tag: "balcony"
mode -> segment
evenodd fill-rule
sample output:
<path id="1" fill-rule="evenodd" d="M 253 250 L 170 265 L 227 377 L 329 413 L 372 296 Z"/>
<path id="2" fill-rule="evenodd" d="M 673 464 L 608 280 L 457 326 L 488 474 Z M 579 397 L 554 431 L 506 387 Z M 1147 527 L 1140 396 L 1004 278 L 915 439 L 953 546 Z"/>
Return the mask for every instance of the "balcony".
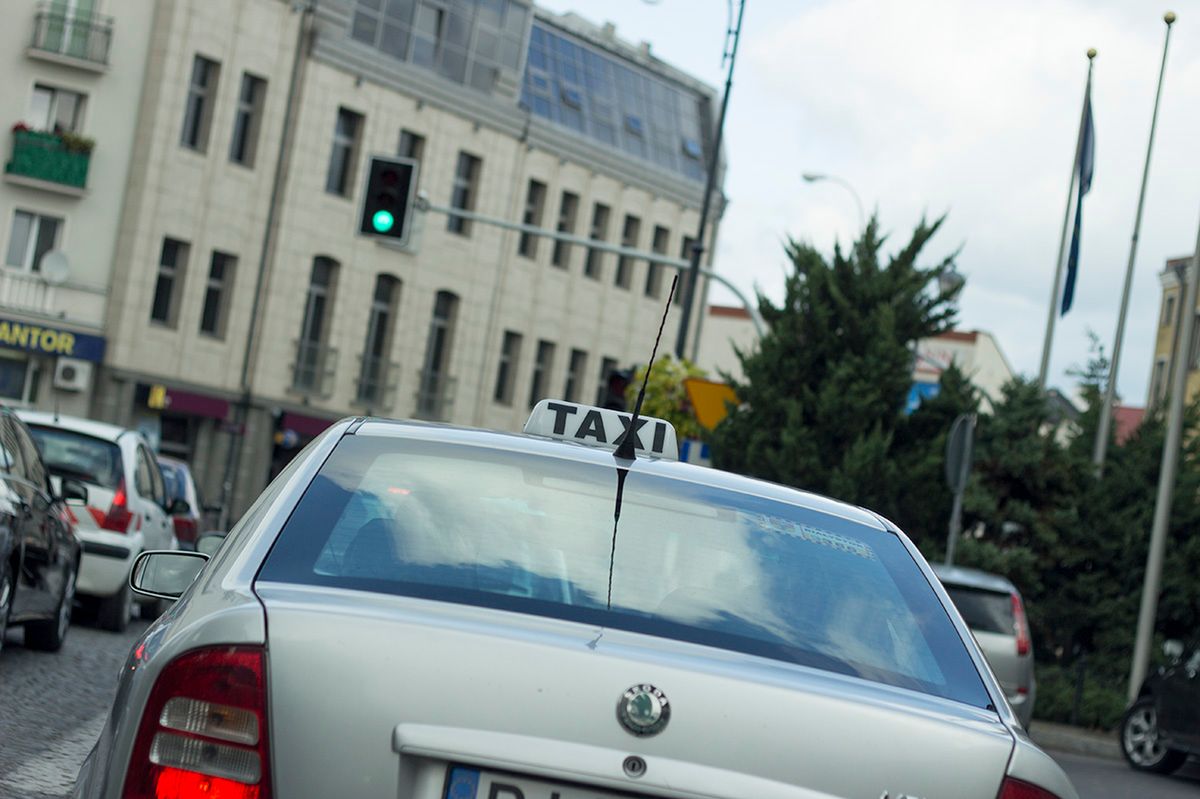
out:
<path id="1" fill-rule="evenodd" d="M 414 418 L 433 421 L 445 421 L 449 418 L 453 404 L 456 384 L 456 378 L 432 371 L 422 370 L 418 372 L 418 390 L 416 394 L 416 407 Z"/>
<path id="2" fill-rule="evenodd" d="M 356 403 L 371 409 L 389 409 L 393 403 L 400 365 L 377 356 L 360 355 L 361 365 L 356 392 Z"/>
<path id="3" fill-rule="evenodd" d="M 9 268 L 0 268 L 0 308 L 28 312 L 41 315 L 55 315 L 55 286 L 50 284 L 39 274 L 19 271 Z"/>
<path id="4" fill-rule="evenodd" d="M 78 13 L 44 3 L 37 10 L 31 44 L 27 51 L 28 56 L 67 65 L 94 72 L 107 71 L 113 24 L 112 18 L 88 13 Z"/>
<path id="5" fill-rule="evenodd" d="M 77 196 L 83 195 L 85 190 L 93 142 L 85 137 L 72 134 L 60 134 L 29 130 L 20 125 L 13 130 L 12 156 L 5 166 L 5 179 L 10 182 Z"/>
<path id="6" fill-rule="evenodd" d="M 332 387 L 337 365 L 337 350 L 322 343 L 302 340 L 293 341 L 295 352 L 295 359 L 293 363 L 293 377 L 291 389 L 295 393 L 323 398 L 327 398 L 332 395 Z"/>

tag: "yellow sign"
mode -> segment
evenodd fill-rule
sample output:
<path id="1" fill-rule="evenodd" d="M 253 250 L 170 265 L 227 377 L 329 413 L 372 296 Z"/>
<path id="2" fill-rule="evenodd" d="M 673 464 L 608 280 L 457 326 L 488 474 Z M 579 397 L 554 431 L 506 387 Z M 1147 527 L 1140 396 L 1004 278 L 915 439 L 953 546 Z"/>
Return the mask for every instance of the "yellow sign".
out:
<path id="1" fill-rule="evenodd" d="M 167 397 L 167 388 L 163 385 L 152 385 L 149 391 L 149 395 L 147 401 L 147 406 L 152 409 L 164 409 L 168 406 Z"/>
<path id="2" fill-rule="evenodd" d="M 711 430 L 727 416 L 727 403 L 737 405 L 738 399 L 733 389 L 727 384 L 696 378 L 686 378 L 683 383 L 697 420 L 701 426 Z"/>

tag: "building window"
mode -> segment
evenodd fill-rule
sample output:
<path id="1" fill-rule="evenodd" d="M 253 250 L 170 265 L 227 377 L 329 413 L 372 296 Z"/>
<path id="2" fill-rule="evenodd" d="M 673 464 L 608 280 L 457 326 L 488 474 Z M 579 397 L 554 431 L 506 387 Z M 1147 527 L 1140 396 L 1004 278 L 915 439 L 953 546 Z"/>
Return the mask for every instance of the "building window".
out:
<path id="1" fill-rule="evenodd" d="M 590 236 L 591 240 L 602 241 L 606 238 L 610 212 L 609 207 L 597 202 L 594 206 Z M 603 252 L 595 248 L 588 248 L 584 269 L 585 276 L 599 280 L 601 275 L 603 258 Z"/>
<path id="2" fill-rule="evenodd" d="M 419 163 L 422 159 L 424 151 L 425 141 L 424 137 L 411 131 L 406 129 L 401 129 L 398 152 L 400 157 L 409 158 Z"/>
<path id="3" fill-rule="evenodd" d="M 357 397 L 360 403 L 371 405 L 383 402 L 389 378 L 389 354 L 392 348 L 392 339 L 400 281 L 391 275 L 379 274 L 376 279 L 368 320 L 366 337 L 358 382 Z"/>
<path id="4" fill-rule="evenodd" d="M 42 84 L 35 84 L 31 100 L 29 124 L 36 130 L 52 131 L 56 133 L 77 132 L 82 128 L 83 111 L 87 95 Z"/>
<path id="5" fill-rule="evenodd" d="M 235 256 L 214 250 L 210 262 L 210 269 L 206 285 L 199 331 L 223 339 L 225 335 L 228 299 L 235 272 L 237 260 Z"/>
<path id="6" fill-rule="evenodd" d="M 420 376 L 417 406 L 418 413 L 425 418 L 443 419 L 447 415 L 453 381 L 448 375 L 449 363 L 459 300 L 455 294 L 443 290 L 436 294 L 423 368 Z"/>
<path id="7" fill-rule="evenodd" d="M 664 265 L 650 261 L 648 267 L 644 292 L 647 297 L 659 298 L 661 292 L 662 276 Z M 656 254 L 665 255 L 668 250 L 670 234 L 669 230 L 661 226 L 655 226 L 651 249 Z"/>
<path id="8" fill-rule="evenodd" d="M 293 388 L 303 392 L 319 392 L 323 387 L 329 353 L 325 345 L 330 309 L 334 302 L 338 265 L 336 261 L 324 256 L 319 256 L 314 259 L 307 291 L 293 375 Z"/>
<path id="9" fill-rule="evenodd" d="M 22 354 L 7 350 L 0 350 L 0 399 L 15 402 L 31 404 L 36 402 L 40 375 L 37 363 Z"/>
<path id="10" fill-rule="evenodd" d="M 578 195 L 564 190 L 561 197 L 560 210 L 556 230 L 560 233 L 573 234 L 575 227 L 579 203 Z M 569 266 L 571 247 L 569 243 L 559 240 L 555 240 L 552 256 L 552 264 L 558 267 L 565 268 Z"/>
<path id="11" fill-rule="evenodd" d="M 523 219 L 523 224 L 536 227 L 540 227 L 544 210 L 544 205 L 546 193 L 546 185 L 536 180 L 529 180 L 527 192 L 527 197 Z M 538 239 L 536 235 L 526 232 L 522 232 L 519 239 L 518 254 L 528 258 L 536 258 Z"/>
<path id="12" fill-rule="evenodd" d="M 189 245 L 185 242 L 169 238 L 164 238 L 161 251 L 150 316 L 151 320 L 174 328 L 176 323 L 178 300 L 182 290 L 189 250 Z"/>
<path id="13" fill-rule="evenodd" d="M 572 349 L 570 353 L 564 391 L 564 399 L 569 402 L 577 402 L 584 377 L 588 355 L 584 350 Z"/>
<path id="14" fill-rule="evenodd" d="M 194 61 L 188 90 L 181 142 L 183 146 L 202 152 L 206 150 L 214 100 L 218 83 L 220 67 L 218 62 L 196 55 Z"/>
<path id="15" fill-rule="evenodd" d="M 474 209 L 481 163 L 478 157 L 459 151 L 451 198 L 451 207 L 459 210 L 470 211 Z M 465 236 L 470 236 L 470 221 L 456 216 L 449 216 L 446 228 L 451 232 Z"/>
<path id="16" fill-rule="evenodd" d="M 626 215 L 624 220 L 621 244 L 625 248 L 636 248 L 638 244 L 641 220 L 633 215 Z M 615 285 L 622 288 L 628 289 L 632 283 L 633 263 L 633 257 L 622 255 L 618 259 L 615 281 Z"/>
<path id="17" fill-rule="evenodd" d="M 266 81 L 248 73 L 243 73 L 236 111 L 233 133 L 230 145 L 230 161 L 253 168 L 266 88 Z"/>
<path id="18" fill-rule="evenodd" d="M 7 266 L 29 272 L 39 272 L 43 256 L 57 246 L 64 220 L 55 217 L 42 215 L 17 209 L 14 213 L 5 262 Z"/>
<path id="19" fill-rule="evenodd" d="M 358 141 L 363 119 L 362 115 L 339 107 L 337 115 L 326 184 L 326 192 L 344 197 L 349 196 L 350 179 L 357 157 Z"/>
<path id="20" fill-rule="evenodd" d="M 681 304 L 687 294 L 687 288 L 690 278 L 690 270 L 684 270 L 680 272 L 673 300 L 673 304 Z M 693 256 L 694 237 L 684 236 L 681 247 L 680 258 L 690 262 Z"/>
<path id="21" fill-rule="evenodd" d="M 553 364 L 556 346 L 552 341 L 539 340 L 537 345 L 535 361 L 530 386 L 529 408 L 532 408 L 541 399 L 545 397 L 547 383 Z"/>
<path id="22" fill-rule="evenodd" d="M 1175 294 L 1168 294 L 1165 298 L 1164 310 L 1160 324 L 1164 328 L 1174 324 L 1174 320 Z"/>
<path id="23" fill-rule="evenodd" d="M 519 365 L 520 352 L 523 342 L 523 336 L 519 333 L 511 331 L 505 331 L 503 339 L 494 393 L 495 402 L 505 405 L 512 405 L 516 373 Z"/>
<path id="24" fill-rule="evenodd" d="M 1154 364 L 1151 382 L 1150 396 L 1148 404 L 1152 407 L 1158 404 L 1164 397 L 1166 390 L 1165 382 L 1167 361 L 1165 358 L 1158 358 Z"/>
<path id="25" fill-rule="evenodd" d="M 604 407 L 607 397 L 609 375 L 617 369 L 618 361 L 614 358 L 603 356 L 599 373 L 596 405 Z"/>

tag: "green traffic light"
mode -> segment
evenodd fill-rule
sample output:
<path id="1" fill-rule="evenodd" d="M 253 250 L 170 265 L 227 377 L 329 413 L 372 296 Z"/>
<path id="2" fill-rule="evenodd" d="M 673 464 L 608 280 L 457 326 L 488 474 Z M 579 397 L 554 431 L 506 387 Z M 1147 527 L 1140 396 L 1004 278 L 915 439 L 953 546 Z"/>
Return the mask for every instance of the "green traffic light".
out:
<path id="1" fill-rule="evenodd" d="M 395 222 L 393 214 L 386 210 L 380 210 L 375 212 L 372 218 L 372 226 L 376 232 L 385 233 L 392 229 Z"/>

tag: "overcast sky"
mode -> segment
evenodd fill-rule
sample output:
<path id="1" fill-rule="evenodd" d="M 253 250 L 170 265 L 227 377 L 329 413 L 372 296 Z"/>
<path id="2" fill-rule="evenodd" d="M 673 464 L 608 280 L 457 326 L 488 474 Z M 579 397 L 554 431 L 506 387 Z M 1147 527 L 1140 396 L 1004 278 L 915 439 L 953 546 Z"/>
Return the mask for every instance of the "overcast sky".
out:
<path id="1" fill-rule="evenodd" d="M 1088 359 L 1087 329 L 1094 330 L 1111 351 L 1146 147 L 1168 7 L 1176 13 L 1118 384 L 1128 404 L 1143 405 L 1149 380 L 1164 261 L 1193 252 L 1200 213 L 1200 5 L 1192 0 L 1163 5 L 1137 0 L 748 0 L 726 131 L 728 209 L 720 230 L 716 268 L 746 290 L 757 287 L 773 299 L 781 296 L 785 264 L 781 243 L 785 234 L 809 241 L 825 252 L 857 231 L 857 212 L 851 194 L 833 183 L 806 184 L 803 172 L 825 172 L 851 182 L 869 211 L 876 208 L 893 250 L 904 242 L 921 216 L 948 213 L 947 223 L 924 252 L 929 264 L 962 245 L 958 266 L 968 279 L 960 305 L 960 327 L 993 332 L 1015 371 L 1036 377 L 1079 120 L 1089 47 L 1097 47 L 1093 91 L 1097 159 L 1091 193 L 1084 200 L 1080 272 L 1073 310 L 1058 321 L 1050 382 L 1067 385 L 1066 370 Z M 574 11 L 595 22 L 613 21 L 622 39 L 650 41 L 656 55 L 719 88 L 725 80 L 720 58 L 727 15 L 725 0 L 537 0 L 554 11 Z"/>

